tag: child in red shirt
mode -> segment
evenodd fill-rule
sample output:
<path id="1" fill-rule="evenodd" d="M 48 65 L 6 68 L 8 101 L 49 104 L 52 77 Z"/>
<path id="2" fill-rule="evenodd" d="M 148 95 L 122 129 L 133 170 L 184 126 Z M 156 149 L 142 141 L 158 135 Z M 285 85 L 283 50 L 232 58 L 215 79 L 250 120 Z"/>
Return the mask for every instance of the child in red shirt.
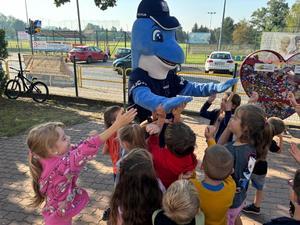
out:
<path id="1" fill-rule="evenodd" d="M 166 146 L 162 148 L 159 145 L 159 137 L 155 135 L 150 136 L 148 140 L 148 150 L 152 153 L 153 161 L 157 176 L 158 176 L 167 189 L 172 183 L 178 179 L 179 175 L 187 172 L 194 171 L 197 165 L 197 160 L 194 151 L 196 143 L 196 136 L 190 127 L 185 124 L 181 122 L 177 122 L 168 125 L 166 129 L 164 134 Z"/>

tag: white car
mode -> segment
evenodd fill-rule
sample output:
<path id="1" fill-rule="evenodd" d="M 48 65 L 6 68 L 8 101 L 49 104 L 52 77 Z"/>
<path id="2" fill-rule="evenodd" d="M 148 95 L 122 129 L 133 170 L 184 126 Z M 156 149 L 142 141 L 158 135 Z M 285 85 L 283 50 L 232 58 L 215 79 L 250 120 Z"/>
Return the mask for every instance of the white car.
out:
<path id="1" fill-rule="evenodd" d="M 211 53 L 207 59 L 205 65 L 205 72 L 207 73 L 211 71 L 214 72 L 224 72 L 232 74 L 234 72 L 235 64 L 234 66 L 234 61 L 232 57 L 230 52 L 220 51 L 215 51 Z"/>

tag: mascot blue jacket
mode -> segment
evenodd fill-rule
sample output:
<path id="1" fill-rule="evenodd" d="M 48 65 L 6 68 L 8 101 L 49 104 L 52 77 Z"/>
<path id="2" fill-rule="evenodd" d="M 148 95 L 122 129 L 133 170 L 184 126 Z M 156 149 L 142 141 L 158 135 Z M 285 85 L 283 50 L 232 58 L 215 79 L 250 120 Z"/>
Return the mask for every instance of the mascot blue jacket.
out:
<path id="1" fill-rule="evenodd" d="M 159 105 L 162 105 L 165 111 L 168 112 L 180 105 L 188 102 L 192 100 L 192 96 L 208 96 L 215 93 L 223 92 L 236 83 L 238 79 L 230 79 L 223 83 L 202 83 L 190 82 L 181 77 L 176 74 L 176 67 L 184 62 L 184 55 L 183 51 L 176 40 L 176 31 L 181 25 L 175 17 L 170 16 L 167 2 L 162 0 L 142 0 L 138 8 L 136 21 L 134 23 L 132 31 L 132 66 L 133 70 L 129 78 L 128 88 L 129 100 L 129 105 L 135 105 L 138 110 L 138 119 L 142 121 L 149 118 Z"/>

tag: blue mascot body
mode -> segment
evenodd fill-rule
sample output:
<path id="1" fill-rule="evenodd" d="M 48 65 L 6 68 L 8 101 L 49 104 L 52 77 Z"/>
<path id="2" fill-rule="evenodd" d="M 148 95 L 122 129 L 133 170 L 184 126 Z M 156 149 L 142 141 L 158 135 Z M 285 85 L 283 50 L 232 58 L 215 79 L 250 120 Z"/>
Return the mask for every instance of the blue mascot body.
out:
<path id="1" fill-rule="evenodd" d="M 183 51 L 176 40 L 176 30 L 181 26 L 176 18 L 169 15 L 169 11 L 167 3 L 162 0 L 142 0 L 138 8 L 137 19 L 133 25 L 132 34 L 132 66 L 133 70 L 129 79 L 129 101 L 130 105 L 135 104 L 138 111 L 138 118 L 142 121 L 148 118 L 156 110 L 159 105 L 162 105 L 165 111 L 169 112 L 174 108 L 184 103 L 191 101 L 193 96 L 208 96 L 215 93 L 223 92 L 236 83 L 238 79 L 231 79 L 223 83 L 216 84 L 214 83 L 203 83 L 189 82 L 176 74 L 176 67 L 184 62 L 184 55 Z"/>

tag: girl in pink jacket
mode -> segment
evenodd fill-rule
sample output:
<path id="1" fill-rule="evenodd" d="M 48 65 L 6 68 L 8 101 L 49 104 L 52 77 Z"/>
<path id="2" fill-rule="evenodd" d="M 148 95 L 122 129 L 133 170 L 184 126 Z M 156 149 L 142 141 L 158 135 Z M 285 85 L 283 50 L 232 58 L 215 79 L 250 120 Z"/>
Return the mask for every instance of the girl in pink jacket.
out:
<path id="1" fill-rule="evenodd" d="M 70 147 L 70 137 L 65 135 L 63 128 L 63 124 L 58 122 L 51 122 L 39 125 L 30 131 L 27 138 L 27 142 L 29 149 L 29 165 L 32 178 L 33 189 L 35 194 L 32 202 L 32 206 L 36 207 L 45 202 L 42 212 L 46 225 L 72 225 L 72 218 L 79 213 L 87 204 L 89 200 L 87 192 L 83 189 L 78 187 L 76 183 L 81 170 L 88 160 L 91 160 L 97 153 L 100 146 L 114 133 L 120 128 L 133 120 L 136 114 L 136 110 L 132 109 L 125 113 L 120 112 L 112 126 L 100 134 L 92 137 L 80 143 L 74 147 Z"/>

